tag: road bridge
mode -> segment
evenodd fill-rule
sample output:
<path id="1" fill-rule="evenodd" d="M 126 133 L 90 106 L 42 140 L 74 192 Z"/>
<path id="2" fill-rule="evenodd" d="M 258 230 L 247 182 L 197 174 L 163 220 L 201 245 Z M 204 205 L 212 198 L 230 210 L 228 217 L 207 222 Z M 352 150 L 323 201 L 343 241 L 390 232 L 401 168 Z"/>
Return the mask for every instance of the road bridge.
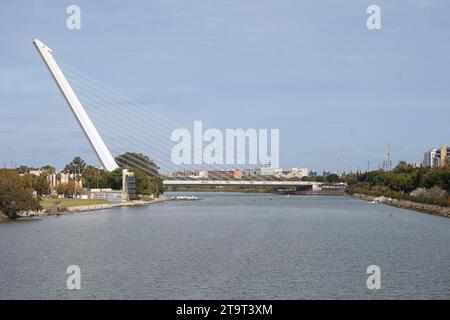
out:
<path id="1" fill-rule="evenodd" d="M 205 191 L 212 190 L 219 190 L 228 187 L 228 189 L 233 188 L 239 189 L 240 188 L 248 190 L 251 189 L 264 189 L 279 193 L 296 194 L 342 194 L 347 186 L 345 183 L 332 183 L 309 181 L 284 181 L 262 180 L 253 180 L 249 181 L 245 180 L 206 180 L 176 179 L 177 180 L 167 179 L 162 182 L 167 189 L 172 190 L 191 190 L 204 189 Z"/>

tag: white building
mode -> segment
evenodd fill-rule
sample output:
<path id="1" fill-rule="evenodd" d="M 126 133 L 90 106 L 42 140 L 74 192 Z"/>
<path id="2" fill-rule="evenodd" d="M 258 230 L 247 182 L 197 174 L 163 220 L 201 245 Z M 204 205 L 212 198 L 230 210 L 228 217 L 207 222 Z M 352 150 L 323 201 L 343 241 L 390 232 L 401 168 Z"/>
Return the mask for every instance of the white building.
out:
<path id="1" fill-rule="evenodd" d="M 30 170 L 29 173 L 36 176 L 40 176 L 41 175 L 43 171 L 41 170 Z"/>
<path id="2" fill-rule="evenodd" d="M 71 174 L 67 174 L 63 172 L 61 172 L 60 175 L 60 183 L 63 184 L 68 182 L 73 179 L 71 176 Z"/>
<path id="3" fill-rule="evenodd" d="M 450 147 L 442 146 L 441 148 L 434 149 L 430 149 L 430 150 L 425 152 L 424 154 L 424 158 L 421 164 L 425 167 L 435 168 L 444 166 L 446 162 L 450 157 Z"/>
<path id="4" fill-rule="evenodd" d="M 436 158 L 436 153 L 437 149 L 430 149 L 430 150 L 425 152 L 424 154 L 424 158 L 422 162 L 422 164 L 424 167 L 428 167 L 432 168 L 435 167 L 435 166 L 432 160 Z"/>
<path id="5" fill-rule="evenodd" d="M 286 171 L 280 170 L 282 171 L 278 171 L 275 175 L 275 177 L 280 178 L 291 179 L 295 178 L 300 179 L 304 177 L 308 176 L 308 169 L 306 168 L 291 168 Z"/>
<path id="6" fill-rule="evenodd" d="M 283 170 L 280 168 L 262 167 L 260 169 L 260 175 L 272 176 L 277 175 L 277 174 L 282 172 Z"/>
<path id="7" fill-rule="evenodd" d="M 199 170 L 198 173 L 198 177 L 201 178 L 208 178 L 208 170 Z"/>

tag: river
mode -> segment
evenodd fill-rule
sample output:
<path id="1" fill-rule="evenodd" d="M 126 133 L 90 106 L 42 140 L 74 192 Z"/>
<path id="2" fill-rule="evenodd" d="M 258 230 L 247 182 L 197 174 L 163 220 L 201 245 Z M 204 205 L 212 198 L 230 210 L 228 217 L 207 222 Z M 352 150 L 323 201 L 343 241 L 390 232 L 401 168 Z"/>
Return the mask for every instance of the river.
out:
<path id="1" fill-rule="evenodd" d="M 288 196 L 265 194 L 216 193 L 198 193 L 202 201 L 169 201 L 141 207 L 127 207 L 29 220 L 0 223 L 0 299 L 116 299 L 334 299 L 450 299 L 450 219 L 378 204 L 373 204 L 343 196 Z M 81 273 L 81 290 L 68 290 L 66 286 L 66 270 L 69 265 L 78 265 Z M 381 289 L 369 290 L 366 285 L 368 265 L 377 265 L 380 269 Z"/>

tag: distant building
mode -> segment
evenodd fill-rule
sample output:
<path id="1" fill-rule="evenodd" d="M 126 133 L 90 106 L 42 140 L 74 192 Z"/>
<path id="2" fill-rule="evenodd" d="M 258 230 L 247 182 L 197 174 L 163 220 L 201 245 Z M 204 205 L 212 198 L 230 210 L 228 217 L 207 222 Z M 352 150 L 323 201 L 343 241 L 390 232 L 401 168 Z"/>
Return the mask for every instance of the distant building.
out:
<path id="1" fill-rule="evenodd" d="M 234 170 L 233 177 L 235 179 L 241 179 L 242 177 L 242 172 L 239 170 Z"/>
<path id="2" fill-rule="evenodd" d="M 91 199 L 97 199 L 95 200 L 102 199 L 106 199 L 110 201 L 120 201 L 123 199 L 123 195 L 122 191 L 118 190 L 113 190 L 109 188 L 105 188 L 103 189 L 90 189 L 89 192 L 88 198 Z"/>
<path id="3" fill-rule="evenodd" d="M 207 179 L 208 177 L 208 170 L 199 170 L 198 173 L 198 177 L 202 179 Z"/>
<path id="4" fill-rule="evenodd" d="M 30 170 L 29 173 L 36 176 L 40 176 L 43 171 L 41 170 Z"/>
<path id="5" fill-rule="evenodd" d="M 311 170 L 310 172 L 309 170 L 308 176 L 313 177 L 319 176 L 318 175 L 317 171 L 315 171 Z"/>
<path id="6" fill-rule="evenodd" d="M 293 175 L 294 175 L 299 178 L 302 178 L 308 176 L 308 169 L 306 168 L 291 168 L 290 170 L 290 174 Z"/>
<path id="7" fill-rule="evenodd" d="M 208 178 L 208 170 L 179 170 L 181 171 L 176 171 L 168 174 L 167 176 L 169 177 L 176 178 L 186 178 L 201 179 Z"/>
<path id="8" fill-rule="evenodd" d="M 60 182 L 61 184 L 66 183 L 71 179 L 71 174 L 67 174 L 63 172 L 60 175 Z"/>
<path id="9" fill-rule="evenodd" d="M 436 156 L 438 160 L 437 163 L 440 168 L 441 167 L 445 166 L 447 160 L 450 159 L 450 147 L 443 146 L 436 151 Z"/>
<path id="10" fill-rule="evenodd" d="M 431 168 L 435 167 L 434 160 L 436 157 L 436 149 L 430 149 L 430 150 L 425 152 L 424 154 L 424 158 L 422 164 L 425 167 L 429 167 Z"/>
<path id="11" fill-rule="evenodd" d="M 56 187 L 58 182 L 57 177 L 58 176 L 54 173 L 49 175 L 48 175 L 47 179 L 49 183 L 49 184 L 52 189 Z"/>
<path id="12" fill-rule="evenodd" d="M 306 168 L 291 168 L 287 170 L 280 170 L 276 172 L 275 176 L 276 178 L 293 179 L 300 179 L 304 177 L 308 176 L 308 169 Z"/>
<path id="13" fill-rule="evenodd" d="M 429 149 L 431 150 L 425 152 L 424 154 L 424 158 L 421 164 L 425 167 L 435 168 L 444 166 L 447 160 L 450 159 L 450 147 L 442 146 L 441 148 L 435 149 Z"/>
<path id="14" fill-rule="evenodd" d="M 76 181 L 79 188 L 83 188 L 83 180 L 81 179 L 79 174 L 76 175 L 72 173 L 67 173 L 61 172 L 59 182 L 55 176 L 56 184 L 56 185 L 60 184 L 64 184 L 69 182 L 70 181 Z M 53 187 L 52 182 L 53 181 L 49 180 L 49 184 Z M 75 178 L 76 176 L 76 180 Z"/>
<path id="15" fill-rule="evenodd" d="M 242 176 L 249 177 L 256 177 L 260 175 L 260 169 L 252 168 L 250 169 L 244 169 L 242 172 Z"/>
<path id="16" fill-rule="evenodd" d="M 43 170 L 30 170 L 29 173 L 30 174 L 37 176 L 41 176 L 42 174 L 46 174 L 47 176 L 47 180 L 49 184 L 49 185 L 53 190 L 58 184 L 62 184 L 67 183 L 70 181 L 74 181 L 75 179 L 75 175 L 73 174 L 61 172 L 59 175 L 59 179 L 58 180 L 58 175 L 54 173 L 48 173 L 47 171 Z M 82 179 L 80 179 L 80 175 L 77 174 L 77 184 L 80 188 L 84 188 L 83 187 Z"/>
<path id="17" fill-rule="evenodd" d="M 262 167 L 260 169 L 260 175 L 273 176 L 277 174 L 278 173 L 282 172 L 282 169 L 280 168 Z"/>
<path id="18" fill-rule="evenodd" d="M 270 160 L 266 160 L 261 166 L 259 170 L 260 171 L 260 175 L 265 176 L 263 175 L 269 176 L 273 176 L 280 172 L 282 172 L 282 169 L 280 168 L 273 168 Z"/>
<path id="19" fill-rule="evenodd" d="M 217 180 L 226 180 L 233 179 L 234 177 L 234 170 L 210 170 L 212 171 L 208 171 L 208 176 L 210 179 Z"/>

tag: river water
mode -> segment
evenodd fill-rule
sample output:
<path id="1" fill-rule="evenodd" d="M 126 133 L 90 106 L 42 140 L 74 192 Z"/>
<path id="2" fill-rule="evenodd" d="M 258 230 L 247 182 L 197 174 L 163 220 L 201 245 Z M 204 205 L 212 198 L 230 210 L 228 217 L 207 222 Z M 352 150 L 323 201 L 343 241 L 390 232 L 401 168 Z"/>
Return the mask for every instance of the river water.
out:
<path id="1" fill-rule="evenodd" d="M 30 298 L 37 299 L 119 298 L 164 299 L 328 299 L 333 298 L 344 299 L 427 299 L 450 298 L 450 219 L 337 196 L 287 196 L 264 194 L 200 193 L 201 201 L 172 201 L 139 207 L 121 208 L 23 221 L 0 223 L 0 299 Z M 78 265 L 81 272 L 81 290 L 68 290 L 66 286 L 66 270 L 69 265 Z M 366 286 L 368 265 L 377 265 L 380 269 L 381 290 L 369 290 Z"/>

